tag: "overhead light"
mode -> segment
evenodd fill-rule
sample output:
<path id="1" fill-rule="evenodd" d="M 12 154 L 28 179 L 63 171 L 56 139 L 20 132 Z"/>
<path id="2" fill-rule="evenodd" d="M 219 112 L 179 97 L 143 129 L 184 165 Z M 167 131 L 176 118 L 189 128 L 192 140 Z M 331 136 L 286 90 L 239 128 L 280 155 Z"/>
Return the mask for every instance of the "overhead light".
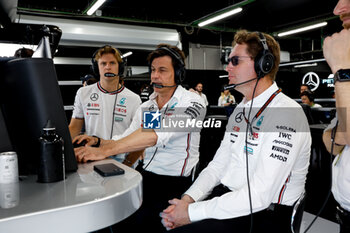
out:
<path id="1" fill-rule="evenodd" d="M 322 27 L 327 25 L 327 22 L 322 22 L 320 23 L 319 23 L 303 27 L 287 31 L 283 32 L 277 34 L 278 37 L 281 37 L 289 35 L 294 34 L 305 31 L 317 28 Z"/>
<path id="2" fill-rule="evenodd" d="M 306 64 L 294 65 L 294 68 L 300 68 L 311 67 L 319 65 L 316 63 L 310 63 L 312 64 Z"/>
<path id="3" fill-rule="evenodd" d="M 121 58 L 124 58 L 129 56 L 133 54 L 130 50 L 129 52 L 126 53 L 121 56 Z"/>
<path id="4" fill-rule="evenodd" d="M 242 11 L 242 9 L 243 8 L 239 7 L 218 15 L 202 22 L 197 25 L 200 27 L 202 27 L 209 24 L 220 20 L 227 17 L 238 13 Z"/>
<path id="5" fill-rule="evenodd" d="M 95 1 L 95 2 L 87 12 L 87 15 L 92 15 L 103 3 L 107 0 L 99 0 Z"/>
<path id="6" fill-rule="evenodd" d="M 284 63 L 280 63 L 279 67 L 289 66 L 294 65 L 306 64 L 310 63 L 314 63 L 326 61 L 323 57 L 322 59 L 316 59 L 303 61 L 293 62 Z"/>

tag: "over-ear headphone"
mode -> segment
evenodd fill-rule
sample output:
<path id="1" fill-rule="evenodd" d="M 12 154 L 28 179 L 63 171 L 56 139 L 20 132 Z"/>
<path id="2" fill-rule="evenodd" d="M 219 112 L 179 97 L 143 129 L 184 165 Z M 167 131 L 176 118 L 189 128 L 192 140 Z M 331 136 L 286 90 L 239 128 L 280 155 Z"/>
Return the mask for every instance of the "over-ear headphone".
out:
<path id="1" fill-rule="evenodd" d="M 265 36 L 260 32 L 257 32 L 259 37 L 259 40 L 263 47 L 263 49 L 255 58 L 254 63 L 255 61 L 254 68 L 258 78 L 262 78 L 263 77 L 271 71 L 274 65 L 274 55 L 269 51 Z"/>
<path id="2" fill-rule="evenodd" d="M 177 60 L 176 61 L 174 65 L 175 82 L 176 84 L 180 84 L 184 81 L 186 72 L 184 61 L 183 62 L 182 58 L 177 51 L 171 48 L 167 47 L 160 47 L 155 50 L 161 50 L 166 51 L 168 55 L 170 55 L 173 59 Z"/>
<path id="3" fill-rule="evenodd" d="M 300 98 L 301 97 L 305 95 L 307 96 L 311 103 L 312 102 L 313 102 L 315 98 L 314 93 L 312 91 L 308 90 L 304 91 L 300 94 Z"/>
<path id="4" fill-rule="evenodd" d="M 92 56 L 91 60 L 92 66 L 91 64 L 91 69 L 93 73 L 96 77 L 99 77 L 99 72 L 98 63 L 95 59 L 96 56 L 99 50 L 105 48 L 109 47 L 110 48 L 114 51 L 117 56 L 119 56 L 122 61 L 123 62 L 119 62 L 118 60 L 119 67 L 119 71 L 118 76 L 121 77 L 123 76 L 124 72 L 125 65 L 125 61 L 123 60 L 121 52 L 116 48 L 113 47 L 109 45 L 104 45 L 106 46 L 103 46 L 97 50 L 96 50 Z"/>

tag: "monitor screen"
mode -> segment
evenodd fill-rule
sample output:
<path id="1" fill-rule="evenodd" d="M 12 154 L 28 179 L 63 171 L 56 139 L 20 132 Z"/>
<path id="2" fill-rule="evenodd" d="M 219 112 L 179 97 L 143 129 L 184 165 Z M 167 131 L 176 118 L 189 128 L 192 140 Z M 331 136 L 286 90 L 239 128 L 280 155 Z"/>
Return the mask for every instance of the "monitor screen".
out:
<path id="1" fill-rule="evenodd" d="M 9 139 L 8 132 L 6 126 L 1 109 L 0 110 L 0 145 L 0 153 L 3 152 L 12 151 L 13 149 Z"/>
<path id="2" fill-rule="evenodd" d="M 49 119 L 55 125 L 57 132 L 64 140 L 64 154 L 66 171 L 75 171 L 77 168 L 75 157 L 61 96 L 54 66 L 52 59 L 44 58 L 17 58 L 4 63 L 1 66 L 2 77 L 0 81 L 3 113 L 12 145 L 18 156 L 19 168 L 20 174 L 27 174 L 36 173 L 39 155 L 39 138 L 46 123 Z"/>

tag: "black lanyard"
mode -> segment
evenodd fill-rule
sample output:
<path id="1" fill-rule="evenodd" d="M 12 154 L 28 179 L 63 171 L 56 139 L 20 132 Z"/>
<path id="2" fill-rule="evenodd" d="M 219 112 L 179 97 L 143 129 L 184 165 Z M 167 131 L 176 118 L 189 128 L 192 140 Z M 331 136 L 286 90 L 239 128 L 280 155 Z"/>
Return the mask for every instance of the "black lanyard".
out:
<path id="1" fill-rule="evenodd" d="M 262 113 L 266 108 L 272 101 L 272 100 L 283 90 L 279 89 L 273 93 L 265 103 L 259 110 L 255 116 L 253 118 L 251 122 L 252 123 L 249 123 L 249 122 L 245 115 L 245 108 L 243 108 L 243 115 L 246 122 L 246 123 L 252 124 Z"/>

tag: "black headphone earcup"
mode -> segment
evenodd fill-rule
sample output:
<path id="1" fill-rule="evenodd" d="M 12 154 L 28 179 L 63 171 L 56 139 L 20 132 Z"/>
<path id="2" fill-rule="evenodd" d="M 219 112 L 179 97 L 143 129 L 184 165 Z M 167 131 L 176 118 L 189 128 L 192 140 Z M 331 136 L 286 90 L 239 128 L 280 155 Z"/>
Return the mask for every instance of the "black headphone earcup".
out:
<path id="1" fill-rule="evenodd" d="M 180 85 L 184 80 L 186 76 L 186 70 L 184 66 L 183 66 L 181 67 L 180 67 L 178 72 L 179 72 L 178 78 L 179 82 Z"/>
<path id="2" fill-rule="evenodd" d="M 124 74 L 125 66 L 125 62 L 123 59 L 121 63 L 117 63 L 119 64 L 119 69 L 118 67 L 119 71 L 119 74 L 117 74 L 121 77 L 125 76 L 122 74 Z"/>
<path id="3" fill-rule="evenodd" d="M 97 62 L 93 59 L 95 58 L 92 58 L 91 70 L 95 77 L 99 77 L 99 71 Z"/>
<path id="4" fill-rule="evenodd" d="M 180 84 L 184 81 L 185 77 L 185 75 L 186 71 L 184 66 L 182 65 L 176 65 L 174 68 L 175 78 L 175 82 L 176 84 Z"/>
<path id="5" fill-rule="evenodd" d="M 257 74 L 258 78 L 260 78 L 264 76 L 269 73 L 272 69 L 274 64 L 274 56 L 268 51 L 263 51 L 261 55 L 260 53 L 255 59 L 254 64 L 255 70 Z"/>
<path id="6" fill-rule="evenodd" d="M 98 51 L 97 49 L 93 54 L 91 58 L 91 70 L 95 77 L 99 78 L 99 73 L 98 64 L 96 60 L 95 62 L 95 57 Z"/>

